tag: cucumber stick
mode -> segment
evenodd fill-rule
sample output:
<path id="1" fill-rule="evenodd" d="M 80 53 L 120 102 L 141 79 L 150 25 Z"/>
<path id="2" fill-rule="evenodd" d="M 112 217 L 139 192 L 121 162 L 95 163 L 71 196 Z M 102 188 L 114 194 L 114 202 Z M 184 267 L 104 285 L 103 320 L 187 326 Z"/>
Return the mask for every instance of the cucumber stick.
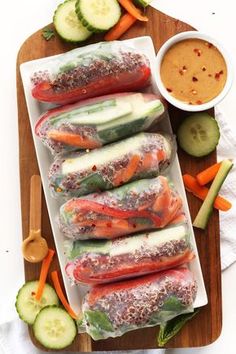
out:
<path id="1" fill-rule="evenodd" d="M 90 31 L 95 32 L 102 32 L 108 30 L 112 27 L 118 22 L 121 15 L 121 10 L 119 4 L 117 0 L 77 0 L 76 3 L 75 10 L 79 19 L 84 26 Z"/>
<path id="2" fill-rule="evenodd" d="M 40 301 L 35 300 L 34 296 L 37 290 L 39 282 L 37 281 L 31 281 L 24 284 L 19 291 L 17 295 L 15 306 L 20 318 L 25 322 L 31 325 L 33 324 L 36 317 L 40 310 L 44 307 L 50 305 L 59 305 L 59 300 L 57 295 L 55 291 L 49 284 L 45 284 L 44 290 Z"/>
<path id="3" fill-rule="evenodd" d="M 203 203 L 192 225 L 198 228 L 205 229 L 207 225 L 210 216 L 213 209 L 213 205 L 216 197 L 224 181 L 227 176 L 233 165 L 233 163 L 229 160 L 223 160 L 220 168 L 210 188 L 206 198 Z"/>
<path id="4" fill-rule="evenodd" d="M 88 30 L 85 26 L 83 26 L 81 22 L 78 18 L 76 14 L 75 9 L 76 0 L 68 0 L 58 6 L 54 14 L 53 22 L 56 30 L 59 35 L 65 40 L 69 42 L 80 42 L 85 40 L 91 36 L 92 32 Z"/>
<path id="5" fill-rule="evenodd" d="M 35 338 L 45 347 L 51 349 L 63 349 L 70 345 L 73 341 L 76 335 L 77 331 L 75 322 L 65 310 L 59 307 L 55 306 L 47 306 L 40 311 L 36 318 L 33 326 L 33 330 Z"/>
<path id="6" fill-rule="evenodd" d="M 134 0 L 134 2 L 137 6 L 145 8 L 150 4 L 152 0 Z"/>

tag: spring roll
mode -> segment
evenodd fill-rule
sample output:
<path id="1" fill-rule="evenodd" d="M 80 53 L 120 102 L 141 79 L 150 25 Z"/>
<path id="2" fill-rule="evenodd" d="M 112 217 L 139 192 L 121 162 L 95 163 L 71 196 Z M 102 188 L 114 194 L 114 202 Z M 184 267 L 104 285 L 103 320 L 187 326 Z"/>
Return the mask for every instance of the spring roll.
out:
<path id="1" fill-rule="evenodd" d="M 180 314 L 193 311 L 193 305 L 197 291 L 197 286 L 192 273 L 186 268 L 177 268 L 133 279 L 115 283 L 94 286 L 85 297 L 82 308 L 84 318 L 83 325 L 90 336 L 95 340 L 103 339 L 120 336 L 129 331 L 146 327 L 152 327 L 169 320 Z M 85 330 L 81 323 L 80 331 Z"/>
<path id="2" fill-rule="evenodd" d="M 156 176 L 166 170 L 169 166 L 175 154 L 175 143 L 172 137 L 155 133 L 140 133 L 131 137 L 121 141 L 107 145 L 101 148 L 90 151 L 86 153 L 70 153 L 65 156 L 57 158 L 52 165 L 49 172 L 49 186 L 54 196 L 68 198 L 77 197 L 91 193 L 110 189 L 141 178 L 152 177 Z"/>
<path id="3" fill-rule="evenodd" d="M 159 121 L 164 112 L 164 107 L 159 96 L 151 94 L 135 93 L 119 93 L 95 98 L 49 110 L 40 117 L 35 127 L 35 133 L 40 138 L 44 145 L 48 147 L 53 154 L 66 152 L 81 149 L 94 149 L 106 144 L 148 129 Z"/>
<path id="4" fill-rule="evenodd" d="M 181 225 L 172 226 L 158 231 L 115 239 L 106 241 L 99 240 L 79 241 L 65 241 L 65 247 L 68 260 L 66 267 L 66 272 L 72 284 L 82 283 L 89 284 L 98 284 L 116 281 L 126 278 L 134 277 L 167 269 L 189 262 L 195 257 L 189 239 L 189 234 L 186 224 L 179 224 Z"/>
<path id="5" fill-rule="evenodd" d="M 151 72 L 149 61 L 145 55 L 129 47 L 123 43 L 118 41 L 112 42 L 102 42 L 95 46 L 89 46 L 75 49 L 64 54 L 59 55 L 44 61 L 31 76 L 32 88 L 32 96 L 36 99 L 40 101 L 62 104 L 66 104 L 93 97 L 101 96 L 105 94 L 138 90 L 145 87 L 149 84 Z"/>
<path id="6" fill-rule="evenodd" d="M 73 198 L 62 205 L 60 209 L 59 226 L 61 230 L 67 237 L 81 240 L 93 238 L 108 239 L 130 234 L 143 230 L 158 228 L 162 228 L 172 221 L 182 210 L 182 199 L 175 190 L 171 182 L 164 176 L 160 176 L 153 179 L 147 179 L 136 181 L 106 192 L 90 194 L 84 197 L 77 198 Z"/>

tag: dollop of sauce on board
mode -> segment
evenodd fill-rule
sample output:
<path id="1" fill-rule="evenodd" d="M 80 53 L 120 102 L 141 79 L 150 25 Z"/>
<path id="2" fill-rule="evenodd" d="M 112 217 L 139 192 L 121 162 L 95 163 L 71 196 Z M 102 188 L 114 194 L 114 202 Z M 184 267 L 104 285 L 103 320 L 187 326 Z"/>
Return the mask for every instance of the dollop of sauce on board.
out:
<path id="1" fill-rule="evenodd" d="M 210 101 L 221 93 L 225 85 L 227 77 L 227 68 L 225 60 L 220 51 L 212 44 L 204 40 L 198 39 L 186 39 L 174 44 L 165 54 L 162 61 L 160 71 L 162 81 L 167 91 L 175 98 L 183 102 L 194 105 L 199 105 Z"/>

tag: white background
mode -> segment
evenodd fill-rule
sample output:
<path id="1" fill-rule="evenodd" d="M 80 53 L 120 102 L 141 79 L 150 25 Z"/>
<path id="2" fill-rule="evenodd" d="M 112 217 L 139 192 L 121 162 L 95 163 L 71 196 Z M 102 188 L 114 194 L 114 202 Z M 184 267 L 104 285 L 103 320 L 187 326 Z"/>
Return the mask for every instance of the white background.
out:
<path id="1" fill-rule="evenodd" d="M 0 74 L 0 117 L 1 121 L 0 138 L 0 148 L 2 160 L 2 166 L 0 175 L 1 197 L 0 210 L 1 214 L 0 263 L 0 324 L 15 319 L 16 315 L 14 308 L 15 294 L 24 281 L 23 266 L 20 247 L 21 243 L 21 222 L 19 188 L 17 111 L 15 81 L 15 66 L 17 53 L 21 45 L 28 36 L 51 21 L 54 9 L 62 1 L 50 0 L 31 1 L 27 0 L 1 2 L 1 19 L 0 23 L 1 37 Z M 236 64 L 235 17 L 234 0 L 221 1 L 217 0 L 198 0 L 194 1 L 178 0 L 153 0 L 160 10 L 183 20 L 208 33 L 213 35 L 223 43 L 230 53 L 236 70 Z M 200 353 L 212 353 L 217 354 L 225 351 L 229 354 L 236 352 L 235 343 L 236 308 L 235 304 L 236 294 L 236 263 L 223 272 L 223 330 L 221 336 L 213 345 L 196 350 Z M 236 133 L 235 113 L 236 109 L 236 102 L 235 97 L 236 83 L 233 88 L 220 107 L 225 112 L 225 116 Z M 191 349 L 189 350 L 173 351 L 177 353 L 191 353 L 196 351 Z"/>

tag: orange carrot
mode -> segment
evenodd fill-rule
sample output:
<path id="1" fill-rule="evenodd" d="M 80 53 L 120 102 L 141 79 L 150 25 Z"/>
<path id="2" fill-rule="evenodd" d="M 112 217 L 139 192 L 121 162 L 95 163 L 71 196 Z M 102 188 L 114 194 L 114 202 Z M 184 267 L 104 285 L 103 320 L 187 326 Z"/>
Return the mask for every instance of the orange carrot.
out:
<path id="1" fill-rule="evenodd" d="M 65 297 L 62 289 L 60 283 L 57 271 L 53 271 L 51 274 L 52 279 L 55 290 L 61 302 L 71 317 L 76 320 L 78 317 L 72 309 L 69 304 Z"/>
<path id="2" fill-rule="evenodd" d="M 136 171 L 140 160 L 140 156 L 138 155 L 133 155 L 130 160 L 126 168 L 119 171 L 118 172 L 113 182 L 114 182 L 115 187 L 116 186 L 127 182 L 132 178 Z"/>
<path id="3" fill-rule="evenodd" d="M 49 268 L 53 258 L 55 251 L 49 248 L 47 256 L 44 258 L 42 263 L 40 275 L 38 288 L 36 293 L 35 298 L 36 300 L 40 301 L 41 298 L 43 293 L 44 288 L 46 281 L 47 276 Z"/>
<path id="4" fill-rule="evenodd" d="M 100 147 L 101 145 L 99 142 L 94 140 L 87 137 L 81 137 L 78 135 L 66 132 L 53 130 L 48 132 L 48 138 L 52 139 L 59 142 L 69 145 L 92 149 L 95 148 Z"/>
<path id="5" fill-rule="evenodd" d="M 149 152 L 145 154 L 142 161 L 142 165 L 141 167 L 143 171 L 147 171 L 146 170 L 151 168 L 154 161 L 156 162 L 156 159 L 155 161 L 154 156 L 152 152 Z"/>
<path id="6" fill-rule="evenodd" d="M 127 13 L 123 15 L 118 22 L 111 30 L 107 32 L 104 38 L 107 41 L 111 41 L 119 39 L 137 20 L 136 18 L 132 16 L 128 13 Z"/>
<path id="7" fill-rule="evenodd" d="M 141 10 L 135 7 L 135 6 L 131 0 L 118 0 L 118 1 L 125 10 L 132 16 L 137 19 L 141 21 L 148 21 L 148 18 L 146 16 L 142 15 Z"/>
<path id="8" fill-rule="evenodd" d="M 183 177 L 184 184 L 186 189 L 200 199 L 203 200 L 205 199 L 209 191 L 207 187 L 201 186 L 198 184 L 197 179 L 188 174 L 184 174 Z M 220 196 L 217 196 L 214 203 L 214 207 L 219 210 L 224 211 L 228 211 L 232 206 L 232 204 L 227 200 Z"/>
<path id="9" fill-rule="evenodd" d="M 208 168 L 202 171 L 196 175 L 197 182 L 202 186 L 208 183 L 214 179 L 221 165 L 221 163 L 217 163 L 215 164 L 214 164 Z"/>

